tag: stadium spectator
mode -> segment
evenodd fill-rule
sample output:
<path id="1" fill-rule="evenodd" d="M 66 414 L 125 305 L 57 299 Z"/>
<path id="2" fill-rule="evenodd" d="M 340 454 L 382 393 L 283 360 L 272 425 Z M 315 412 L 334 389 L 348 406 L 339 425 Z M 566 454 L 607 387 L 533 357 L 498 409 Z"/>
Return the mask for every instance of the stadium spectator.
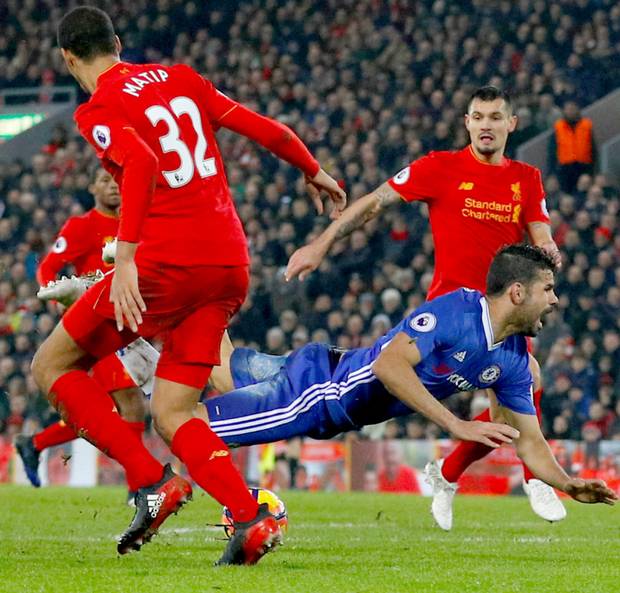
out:
<path id="1" fill-rule="evenodd" d="M 577 182 L 582 174 L 593 174 L 595 159 L 595 146 L 592 119 L 582 116 L 578 104 L 573 100 L 567 100 L 563 108 L 563 117 L 555 121 L 553 133 L 550 138 L 549 153 L 549 161 L 552 169 L 558 176 L 562 190 L 568 193 L 574 192 L 577 187 Z"/>

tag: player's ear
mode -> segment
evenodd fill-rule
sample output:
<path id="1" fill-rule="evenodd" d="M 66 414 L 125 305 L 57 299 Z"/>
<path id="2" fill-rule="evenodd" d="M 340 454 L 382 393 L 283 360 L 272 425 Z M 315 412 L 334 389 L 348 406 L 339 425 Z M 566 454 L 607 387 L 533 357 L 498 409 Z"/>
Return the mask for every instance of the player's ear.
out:
<path id="1" fill-rule="evenodd" d="M 76 59 L 76 56 L 69 50 L 62 48 L 60 49 L 63 59 L 64 59 L 67 66 L 70 70 L 74 68 Z"/>
<path id="2" fill-rule="evenodd" d="M 470 116 L 467 112 L 464 116 L 464 120 L 466 129 L 469 131 Z"/>
<path id="3" fill-rule="evenodd" d="M 511 133 L 516 129 L 518 121 L 518 119 L 516 115 L 511 115 L 509 118 L 508 132 Z"/>
<path id="4" fill-rule="evenodd" d="M 509 293 L 511 300 L 514 305 L 518 305 L 522 304 L 525 299 L 526 295 L 526 291 L 525 287 L 522 283 L 518 282 L 514 282 L 509 289 Z"/>
<path id="5" fill-rule="evenodd" d="M 115 44 L 116 52 L 120 57 L 120 54 L 122 50 L 122 44 L 118 35 L 115 35 Z"/>

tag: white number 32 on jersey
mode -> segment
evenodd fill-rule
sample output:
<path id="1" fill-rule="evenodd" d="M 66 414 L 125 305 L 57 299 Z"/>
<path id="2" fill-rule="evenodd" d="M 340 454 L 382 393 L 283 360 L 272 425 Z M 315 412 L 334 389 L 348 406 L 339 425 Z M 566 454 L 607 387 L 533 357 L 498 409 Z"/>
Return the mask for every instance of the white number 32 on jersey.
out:
<path id="1" fill-rule="evenodd" d="M 180 166 L 174 170 L 161 172 L 171 188 L 179 188 L 189 183 L 196 170 L 201 178 L 211 177 L 217 173 L 215 157 L 205 158 L 207 149 L 207 142 L 204 134 L 200 112 L 194 101 L 187 97 L 180 96 L 170 100 L 170 106 L 172 113 L 165 107 L 157 104 L 146 109 L 145 114 L 153 126 L 157 126 L 160 121 L 164 121 L 168 127 L 168 133 L 160 137 L 160 144 L 164 153 L 174 152 L 179 156 Z M 179 137 L 180 131 L 173 114 L 179 119 L 183 114 L 189 116 L 197 136 L 196 145 L 192 156 L 188 145 Z"/>

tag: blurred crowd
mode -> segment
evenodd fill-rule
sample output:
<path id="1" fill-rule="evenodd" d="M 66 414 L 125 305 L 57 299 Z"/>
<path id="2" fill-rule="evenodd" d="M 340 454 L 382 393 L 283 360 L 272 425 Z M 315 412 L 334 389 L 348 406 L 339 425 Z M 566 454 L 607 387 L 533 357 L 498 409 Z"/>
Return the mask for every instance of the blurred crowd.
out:
<path id="1" fill-rule="evenodd" d="M 509 140 L 509 150 L 554 124 L 568 99 L 586 105 L 613 89 L 620 76 L 620 3 L 603 0 L 474 0 L 461 2 L 392 0 L 262 1 L 218 3 L 207 10 L 198 1 L 100 2 L 110 13 L 124 44 L 123 58 L 130 61 L 186 62 L 232 97 L 293 127 L 330 174 L 343 181 L 352 201 L 375 188 L 403 166 L 428 151 L 461 148 L 468 142 L 462 118 L 470 92 L 483 83 L 509 89 L 521 124 Z M 303 282 L 284 282 L 283 270 L 292 251 L 324 229 L 329 221 L 312 212 L 298 173 L 246 139 L 221 131 L 218 136 L 235 201 L 249 239 L 252 258 L 250 295 L 230 327 L 234 342 L 281 354 L 311 341 L 332 342 L 345 349 L 369 344 L 423 300 L 432 275 L 433 243 L 424 206 L 403 204 L 336 245 L 320 269 Z M 550 438 L 620 439 L 620 275 L 617 271 L 620 242 L 618 230 L 619 191 L 603 175 L 581 174 L 572 193 L 562 191 L 556 174 L 545 179 L 554 235 L 565 257 L 559 282 L 560 305 L 537 340 L 536 353 L 544 372 L 544 431 Z M 8 434 L 34 430 L 54 417 L 30 376 L 29 365 L 34 351 L 57 322 L 57 310 L 36 300 L 35 268 L 66 218 L 93 206 L 87 188 L 97 166 L 93 152 L 70 130 L 59 128 L 32 161 L 0 166 L 0 428 Z M 54 46 L 54 31 L 58 18 L 75 3 L 46 0 L 7 0 L 0 7 L 0 84 L 1 88 L 71 83 Z M 414 417 L 389 423 L 376 434 L 389 438 L 439 436 L 438 428 Z M 475 416 L 485 403 L 479 393 L 454 397 L 450 405 L 463 417 Z"/>

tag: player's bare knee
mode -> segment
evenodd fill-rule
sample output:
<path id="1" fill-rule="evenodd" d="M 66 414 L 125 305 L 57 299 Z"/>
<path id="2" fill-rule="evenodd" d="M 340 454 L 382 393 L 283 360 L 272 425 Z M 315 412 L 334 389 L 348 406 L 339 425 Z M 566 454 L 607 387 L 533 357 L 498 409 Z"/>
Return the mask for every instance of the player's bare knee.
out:
<path id="1" fill-rule="evenodd" d="M 36 351 L 31 362 L 30 369 L 34 379 L 37 385 L 42 389 L 44 384 L 46 364 L 45 355 L 44 345 Z"/>
<path id="2" fill-rule="evenodd" d="M 530 354 L 529 357 L 529 368 L 532 375 L 533 381 L 533 388 L 535 392 L 542 388 L 542 379 L 540 366 L 536 359 Z"/>
<path id="3" fill-rule="evenodd" d="M 46 397 L 49 397 L 49 392 L 53 384 L 60 375 L 59 369 L 54 364 L 53 351 L 45 341 L 35 354 L 31 362 L 31 372 L 36 383 Z"/>

